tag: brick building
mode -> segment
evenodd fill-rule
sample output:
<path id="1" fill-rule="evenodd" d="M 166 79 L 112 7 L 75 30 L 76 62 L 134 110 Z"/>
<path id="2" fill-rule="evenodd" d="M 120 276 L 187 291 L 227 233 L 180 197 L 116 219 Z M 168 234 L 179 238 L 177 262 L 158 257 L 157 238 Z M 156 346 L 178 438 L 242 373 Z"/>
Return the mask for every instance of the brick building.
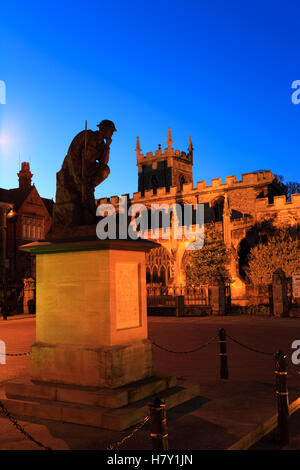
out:
<path id="1" fill-rule="evenodd" d="M 1 231 L 1 247 L 6 246 L 6 260 L 1 259 L 1 265 L 5 267 L 6 278 L 8 283 L 18 282 L 25 277 L 35 277 L 35 260 L 26 253 L 18 250 L 18 246 L 28 243 L 35 240 L 43 240 L 51 228 L 53 200 L 41 197 L 36 188 L 32 183 L 32 174 L 30 170 L 30 166 L 28 162 L 23 162 L 20 170 L 18 174 L 19 184 L 18 188 L 10 189 L 6 189 L 0 188 L 0 203 L 2 203 L 2 211 L 6 211 L 2 218 Z"/>

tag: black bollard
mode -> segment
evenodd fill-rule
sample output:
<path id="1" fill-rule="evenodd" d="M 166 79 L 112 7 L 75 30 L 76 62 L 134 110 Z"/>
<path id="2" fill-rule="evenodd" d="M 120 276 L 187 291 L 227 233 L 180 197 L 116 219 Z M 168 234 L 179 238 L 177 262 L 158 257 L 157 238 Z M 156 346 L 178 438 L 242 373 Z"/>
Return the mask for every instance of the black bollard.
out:
<path id="1" fill-rule="evenodd" d="M 228 373 L 227 351 L 227 349 L 226 332 L 224 328 L 219 329 L 219 334 L 220 354 L 219 352 L 220 358 L 220 378 L 223 379 L 228 379 L 229 374 Z"/>
<path id="2" fill-rule="evenodd" d="M 164 402 L 157 397 L 151 405 L 150 403 L 150 422 L 151 430 L 150 436 L 152 439 L 152 450 L 168 450 L 168 435 L 166 417 L 166 406 Z"/>
<path id="3" fill-rule="evenodd" d="M 282 351 L 278 351 L 275 355 L 275 363 L 276 385 L 276 389 L 278 412 L 278 428 L 277 430 L 278 440 L 281 445 L 289 444 L 290 439 L 289 436 L 289 404 L 287 382 L 286 355 Z"/>

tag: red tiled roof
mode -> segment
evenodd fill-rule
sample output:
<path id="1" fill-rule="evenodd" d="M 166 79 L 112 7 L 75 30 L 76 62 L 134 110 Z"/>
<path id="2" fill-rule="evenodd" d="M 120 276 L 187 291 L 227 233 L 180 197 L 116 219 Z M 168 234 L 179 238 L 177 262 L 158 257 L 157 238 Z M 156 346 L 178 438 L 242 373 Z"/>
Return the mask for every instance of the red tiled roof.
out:
<path id="1" fill-rule="evenodd" d="M 0 201 L 6 202 L 15 204 L 14 205 L 17 210 L 22 204 L 28 196 L 32 189 L 32 187 L 31 187 L 27 189 L 26 190 L 18 188 L 8 190 L 6 189 L 0 188 Z"/>

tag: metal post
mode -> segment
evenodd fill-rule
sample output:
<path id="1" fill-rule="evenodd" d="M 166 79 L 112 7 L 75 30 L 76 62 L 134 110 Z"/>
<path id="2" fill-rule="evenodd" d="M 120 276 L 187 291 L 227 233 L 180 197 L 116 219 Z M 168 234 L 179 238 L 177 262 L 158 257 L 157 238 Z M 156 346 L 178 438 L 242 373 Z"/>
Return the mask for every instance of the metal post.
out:
<path id="1" fill-rule="evenodd" d="M 230 285 L 227 285 L 225 288 L 225 313 L 226 315 L 230 315 L 231 313 L 231 289 Z"/>
<path id="2" fill-rule="evenodd" d="M 275 355 L 275 363 L 276 385 L 277 402 L 278 410 L 278 431 L 277 429 L 279 443 L 283 445 L 289 444 L 289 404 L 287 382 L 286 355 L 282 351 L 278 351 Z"/>
<path id="3" fill-rule="evenodd" d="M 7 252 L 7 213 L 8 209 L 12 209 L 14 205 L 10 203 L 0 202 L 0 280 L 1 288 L 3 293 L 2 295 L 3 299 L 2 312 L 3 319 L 7 321 L 7 281 L 6 277 L 7 273 L 6 274 Z"/>
<path id="4" fill-rule="evenodd" d="M 227 349 L 226 332 L 224 328 L 219 329 L 219 334 L 220 354 L 219 352 L 220 358 L 220 378 L 223 379 L 228 379 L 228 372 L 227 353 Z"/>
<path id="5" fill-rule="evenodd" d="M 3 294 L 2 293 L 3 298 L 2 309 L 2 315 L 4 320 L 7 320 L 7 289 L 6 270 L 7 248 L 7 233 L 6 212 L 12 205 L 8 203 L 0 203 L 0 240 L 1 238 L 0 256 L 1 286 Z"/>
<path id="6" fill-rule="evenodd" d="M 158 398 L 156 398 L 153 403 L 149 405 L 150 411 L 150 424 L 151 428 L 150 435 L 152 439 L 152 450 L 168 450 L 168 435 L 166 417 L 166 406 L 164 402 Z"/>

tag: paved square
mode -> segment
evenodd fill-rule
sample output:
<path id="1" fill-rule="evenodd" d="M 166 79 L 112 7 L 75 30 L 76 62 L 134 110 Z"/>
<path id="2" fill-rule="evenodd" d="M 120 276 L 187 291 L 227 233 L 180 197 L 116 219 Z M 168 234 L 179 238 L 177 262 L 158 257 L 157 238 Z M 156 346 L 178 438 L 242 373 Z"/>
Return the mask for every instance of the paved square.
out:
<path id="1" fill-rule="evenodd" d="M 228 340 L 229 380 L 219 380 L 219 368 L 218 343 L 216 341 L 199 351 L 186 354 L 175 354 L 164 351 L 154 346 L 154 365 L 156 374 L 174 374 L 183 379 L 201 386 L 200 396 L 188 403 L 167 412 L 170 449 L 225 449 L 244 436 L 258 425 L 276 413 L 276 404 L 274 384 L 274 361 L 272 356 L 258 354 L 243 348 Z M 194 349 L 217 334 L 219 328 L 224 327 L 232 337 L 245 344 L 266 352 L 271 352 L 281 348 L 290 357 L 292 352 L 291 345 L 295 339 L 300 339 L 300 319 L 293 319 L 235 316 L 229 317 L 176 318 L 172 317 L 148 317 L 149 339 L 166 348 L 175 351 L 185 351 Z M 20 421 L 26 430 L 46 445 L 56 449 L 106 449 L 108 445 L 118 441 L 131 431 L 118 432 L 102 430 L 64 423 Z M 1 339 L 5 341 L 8 353 L 27 352 L 34 340 L 35 319 L 0 320 Z M 0 418 L 0 449 L 39 449 L 36 445 L 28 440 L 6 419 Z M 8 357 L 6 365 L 1 365 L 1 389 L 8 379 L 29 375 L 29 357 Z M 141 449 L 152 449 L 148 422 L 135 436 L 127 441 L 120 449 L 126 450 Z M 292 375 L 288 377 L 290 402 L 300 396 L 300 376 Z M 297 448 L 298 442 L 295 436 L 292 448 Z"/>

